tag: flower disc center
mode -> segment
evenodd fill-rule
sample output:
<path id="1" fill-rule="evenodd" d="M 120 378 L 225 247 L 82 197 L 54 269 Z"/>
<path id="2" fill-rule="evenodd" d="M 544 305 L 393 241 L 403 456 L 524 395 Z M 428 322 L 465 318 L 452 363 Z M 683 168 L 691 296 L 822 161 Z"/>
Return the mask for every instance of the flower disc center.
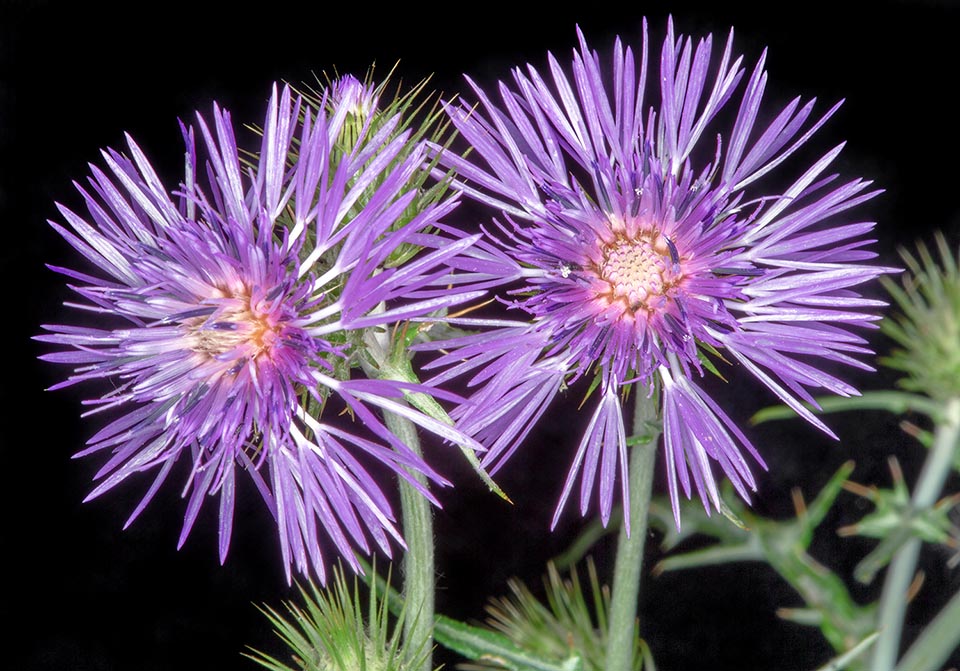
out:
<path id="1" fill-rule="evenodd" d="M 228 352 L 244 349 L 243 356 L 252 359 L 271 347 L 278 335 L 276 325 L 269 312 L 264 313 L 254 308 L 249 295 L 245 292 L 211 299 L 219 304 L 216 312 L 208 318 L 197 318 L 188 328 L 191 350 L 216 358 Z"/>
<path id="2" fill-rule="evenodd" d="M 679 280 L 678 264 L 675 259 L 675 250 L 669 240 L 658 232 L 640 234 L 635 238 L 618 237 L 611 243 L 604 245 L 602 249 L 602 259 L 597 268 L 599 276 L 610 288 L 602 294 L 611 302 L 621 301 L 631 313 L 642 309 L 652 311 L 662 305 L 666 294 Z"/>

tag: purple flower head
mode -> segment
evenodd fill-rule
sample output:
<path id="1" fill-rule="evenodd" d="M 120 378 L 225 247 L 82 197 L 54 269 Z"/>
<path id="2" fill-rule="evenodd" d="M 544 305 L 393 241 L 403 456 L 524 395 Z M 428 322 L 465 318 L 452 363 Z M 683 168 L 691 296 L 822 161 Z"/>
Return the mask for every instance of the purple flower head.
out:
<path id="1" fill-rule="evenodd" d="M 366 358 L 365 333 L 391 331 L 405 322 L 480 296 L 468 280 L 451 280 L 451 271 L 476 238 L 438 232 L 439 220 L 455 206 L 455 199 L 437 200 L 411 213 L 416 190 L 407 186 L 424 169 L 423 143 L 411 143 L 398 118 L 379 119 L 376 132 L 363 134 L 345 151 L 341 132 L 350 109 L 325 102 L 315 114 L 285 87 L 268 101 L 258 158 L 251 163 L 239 150 L 229 113 L 214 106 L 211 122 L 198 115 L 200 160 L 194 128 L 182 127 L 187 151 L 185 177 L 179 189 L 169 193 L 137 144 L 127 137 L 129 155 L 104 150 L 105 171 L 93 165 L 88 187 L 77 185 L 88 209 L 86 218 L 58 204 L 69 228 L 50 223 L 94 268 L 94 274 L 58 267 L 84 301 L 74 306 L 94 314 L 95 326 L 54 325 L 39 339 L 65 348 L 41 358 L 74 366 L 74 374 L 54 389 L 87 380 L 107 379 L 111 390 L 90 401 L 90 414 L 108 410 L 111 418 L 80 454 L 109 453 L 89 498 L 97 497 L 136 473 L 154 471 L 154 481 L 128 521 L 137 517 L 181 458 L 190 462 L 186 513 L 179 544 L 186 540 L 206 496 L 219 497 L 219 554 L 223 562 L 229 547 L 238 477 L 248 475 L 275 517 L 288 578 L 291 566 L 325 577 L 320 531 L 356 569 L 355 550 L 370 552 L 370 539 L 389 554 L 391 538 L 402 543 L 389 502 L 363 463 L 372 459 L 417 485 L 410 472 L 420 472 L 439 485 L 446 482 L 390 431 L 374 410 L 394 411 L 442 438 L 481 449 L 473 440 L 401 402 L 405 392 L 421 391 L 450 400 L 441 391 L 414 384 L 366 378 L 355 373 Z M 402 247 L 405 265 L 386 264 Z"/>
<path id="2" fill-rule="evenodd" d="M 360 118 L 366 118 L 377 108 L 378 98 L 377 89 L 369 83 L 365 83 L 351 75 L 346 75 L 332 82 L 329 97 L 330 105 L 345 107 L 348 113 Z"/>
<path id="3" fill-rule="evenodd" d="M 810 139 L 838 107 L 813 117 L 814 101 L 794 100 L 771 116 L 760 112 L 767 79 L 763 56 L 748 75 L 732 51 L 732 31 L 717 61 L 710 36 L 697 42 L 674 34 L 672 20 L 657 63 L 650 55 L 645 23 L 639 59 L 617 39 L 609 71 L 582 38 L 569 67 L 549 55 L 549 80 L 532 67 L 513 71 L 513 84 L 499 83 L 500 104 L 471 82 L 479 105 L 447 106 L 454 125 L 474 150 L 466 159 L 445 152 L 440 163 L 457 171 L 459 190 L 503 213 L 490 235 L 518 265 L 524 284 L 503 300 L 528 318 L 435 345 L 445 351 L 434 363 L 437 383 L 465 373 L 476 391 L 457 412 L 458 426 L 490 447 L 482 462 L 494 473 L 509 458 L 560 390 L 581 380 L 594 408 L 565 483 L 552 524 L 579 481 L 580 511 L 586 513 L 598 478 L 601 519 L 608 522 L 618 475 L 626 499 L 626 434 L 622 406 L 629 393 L 659 396 L 669 489 L 679 526 L 679 491 L 689 498 L 695 488 L 706 508 L 719 507 L 718 469 L 745 499 L 756 486 L 749 462 L 764 463 L 746 436 L 697 382 L 718 361 L 738 362 L 811 424 L 831 433 L 804 405 L 815 388 L 846 396 L 858 392 L 823 367 L 839 363 L 870 370 L 853 356 L 870 353 L 863 339 L 850 331 L 879 319 L 868 311 L 884 304 L 861 296 L 853 288 L 891 270 L 862 263 L 876 255 L 864 249 L 873 223 L 846 221 L 846 211 L 878 194 L 863 179 L 841 180 L 826 171 L 842 147 L 831 148 L 807 168 L 785 178 L 787 187 L 765 187 L 763 179 Z M 736 114 L 725 129 L 714 119 L 725 106 Z"/>

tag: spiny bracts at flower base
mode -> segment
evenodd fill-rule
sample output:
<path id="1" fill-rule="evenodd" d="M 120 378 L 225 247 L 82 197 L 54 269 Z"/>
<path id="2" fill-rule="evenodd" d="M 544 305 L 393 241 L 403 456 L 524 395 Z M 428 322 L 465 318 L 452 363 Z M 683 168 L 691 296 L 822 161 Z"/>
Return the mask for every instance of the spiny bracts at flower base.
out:
<path id="1" fill-rule="evenodd" d="M 905 374 L 896 384 L 906 390 L 927 395 L 943 403 L 960 396 L 960 252 L 953 254 L 943 233 L 938 231 L 934 235 L 934 243 L 940 257 L 939 264 L 924 241 L 917 242 L 916 252 L 901 248 L 900 255 L 908 271 L 899 285 L 889 278 L 882 278 L 882 283 L 898 310 L 881 323 L 881 330 L 896 343 L 896 347 L 885 357 L 881 359 L 881 364 Z"/>
<path id="2" fill-rule="evenodd" d="M 617 478 L 627 500 L 625 404 L 629 394 L 659 395 L 668 486 L 679 526 L 678 497 L 697 491 L 707 509 L 720 507 L 716 466 L 746 500 L 756 486 L 746 454 L 763 467 L 762 458 L 748 437 L 696 381 L 720 362 L 739 363 L 805 419 L 830 435 L 830 431 L 802 402 L 812 403 L 811 388 L 849 396 L 857 390 L 826 370 L 836 363 L 872 370 L 855 356 L 872 353 L 851 327 L 872 326 L 883 303 L 863 296 L 853 288 L 895 269 L 863 264 L 876 256 L 866 248 L 873 222 L 847 221 L 847 211 L 878 194 L 862 178 L 843 181 L 825 171 L 843 147 L 834 146 L 780 187 L 763 187 L 764 179 L 807 142 L 840 105 L 815 118 L 813 101 L 795 99 L 773 115 L 760 114 L 767 78 L 763 54 L 748 77 L 732 50 L 732 30 L 717 64 L 710 36 L 697 42 L 675 35 L 671 19 L 657 64 L 652 64 L 645 22 L 639 58 L 617 38 L 609 72 L 581 34 L 569 68 L 549 54 L 550 84 L 533 66 L 513 71 L 513 84 L 499 83 L 500 105 L 471 80 L 479 104 L 447 105 L 452 122 L 473 151 L 464 157 L 442 153 L 441 165 L 456 170 L 459 190 L 503 214 L 486 232 L 525 276 L 521 286 L 501 300 L 527 317 L 513 322 L 463 321 L 482 331 L 426 346 L 443 352 L 431 364 L 434 385 L 464 374 L 475 391 L 455 413 L 459 427 L 489 447 L 482 462 L 493 474 L 510 458 L 559 392 L 581 379 L 594 409 L 562 489 L 553 524 L 579 481 L 580 512 L 586 514 L 598 479 L 601 520 L 609 521 Z M 736 105 L 731 128 L 717 131 L 716 117 L 726 105 Z"/>
<path id="3" fill-rule="evenodd" d="M 72 305 L 93 315 L 87 325 L 51 325 L 39 339 L 66 348 L 41 358 L 74 366 L 74 374 L 55 388 L 95 379 L 110 382 L 110 390 L 86 403 L 112 417 L 78 456 L 107 452 L 111 455 L 95 477 L 99 482 L 88 498 L 99 496 L 135 474 L 151 470 L 155 477 L 127 524 L 139 515 L 181 458 L 190 464 L 184 495 L 188 500 L 179 544 L 185 541 L 207 496 L 219 497 L 219 555 L 224 561 L 230 541 L 239 476 L 249 475 L 275 518 L 288 580 L 292 567 L 325 578 L 322 532 L 352 567 L 358 568 L 354 552 L 371 552 L 371 540 L 389 555 L 391 539 L 403 544 L 391 506 L 364 462 L 379 462 L 434 499 L 410 474 L 420 472 L 439 485 L 447 482 L 391 432 L 375 411 L 394 412 L 448 441 L 480 450 L 479 444 L 448 425 L 401 402 L 405 393 L 422 392 L 450 401 L 450 394 L 414 383 L 367 378 L 357 373 L 364 358 L 367 335 L 401 330 L 408 319 L 422 317 L 478 297 L 472 279 L 488 278 L 486 261 L 464 257 L 477 238 L 436 226 L 456 206 L 456 197 L 433 199 L 412 212 L 426 151 L 423 141 L 412 142 L 398 115 L 358 119 L 356 93 L 375 105 L 372 89 L 355 86 L 331 87 L 340 95 L 321 97 L 315 113 L 286 87 L 269 98 L 257 159 L 242 159 L 229 113 L 214 105 L 212 124 L 196 115 L 205 162 L 198 160 L 194 128 L 182 127 L 187 150 L 185 176 L 179 189 L 169 193 L 137 143 L 127 137 L 129 157 L 111 149 L 103 152 L 107 171 L 91 165 L 90 187 L 76 185 L 86 203 L 87 219 L 58 204 L 71 229 L 50 223 L 94 268 L 94 274 L 56 266 L 85 302 Z M 460 262 L 469 265 L 470 273 L 456 278 L 451 275 Z M 345 147 L 343 129 L 348 118 L 354 126 Z"/>

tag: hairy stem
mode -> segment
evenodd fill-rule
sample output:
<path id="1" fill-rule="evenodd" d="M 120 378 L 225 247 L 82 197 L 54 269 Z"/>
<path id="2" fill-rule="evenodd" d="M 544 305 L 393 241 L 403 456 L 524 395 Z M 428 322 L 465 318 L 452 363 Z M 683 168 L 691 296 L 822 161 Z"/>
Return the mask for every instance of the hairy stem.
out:
<path id="1" fill-rule="evenodd" d="M 896 553 L 887 571 L 880 602 L 878 625 L 880 635 L 872 661 L 872 671 L 890 671 L 894 668 L 899 649 L 903 622 L 907 604 L 906 599 L 909 586 L 913 579 L 921 545 L 921 539 L 911 536 Z M 934 441 L 914 489 L 911 504 L 912 512 L 923 511 L 934 505 L 940 495 L 945 481 L 952 467 L 953 458 L 960 436 L 960 398 L 953 398 L 945 404 L 942 418 L 936 429 Z"/>
<path id="2" fill-rule="evenodd" d="M 405 640 L 412 654 L 424 649 L 428 651 L 420 671 L 432 671 L 433 628 L 435 607 L 435 577 L 433 523 L 431 505 L 410 483 L 401 478 L 399 483 L 404 536 L 407 547 L 402 564 L 403 576 L 403 593 L 406 606 L 406 615 L 403 622 Z M 422 454 L 416 428 L 409 420 L 386 412 L 386 422 L 389 429 L 416 454 Z M 422 485 L 427 486 L 426 478 L 420 472 L 411 474 Z"/>
<path id="3" fill-rule="evenodd" d="M 658 411 L 656 393 L 648 398 L 637 395 L 632 429 L 634 436 L 643 435 L 644 441 L 636 444 L 631 448 L 629 471 L 629 494 L 630 528 L 622 527 L 619 534 L 614 570 L 606 655 L 606 671 L 629 671 L 634 668 L 634 645 L 642 564 L 657 445 L 660 433 L 655 427 L 658 419 Z"/>

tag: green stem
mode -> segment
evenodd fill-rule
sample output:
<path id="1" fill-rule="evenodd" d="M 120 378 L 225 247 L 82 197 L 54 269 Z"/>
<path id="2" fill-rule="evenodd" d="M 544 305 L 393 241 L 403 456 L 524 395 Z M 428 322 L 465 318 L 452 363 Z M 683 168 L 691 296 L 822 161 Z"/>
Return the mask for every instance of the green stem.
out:
<path id="1" fill-rule="evenodd" d="M 622 527 L 619 535 L 615 560 L 606 655 L 606 671 L 628 671 L 634 668 L 634 645 L 642 564 L 657 444 L 661 432 L 653 429 L 658 419 L 657 394 L 647 398 L 637 394 L 633 425 L 633 433 L 649 432 L 648 441 L 634 445 L 631 450 L 629 472 L 629 495 L 630 527 L 628 536 L 626 526 Z"/>
<path id="2" fill-rule="evenodd" d="M 893 671 L 899 649 L 908 588 L 913 579 L 921 545 L 920 538 L 910 537 L 896 553 L 887 571 L 880 602 L 878 626 L 880 634 L 872 661 L 872 671 Z M 960 433 L 960 398 L 953 398 L 947 402 L 941 423 L 937 426 L 933 443 L 913 492 L 911 508 L 914 512 L 926 510 L 933 506 L 940 495 L 946 478 L 950 472 Z"/>
<path id="3" fill-rule="evenodd" d="M 960 642 L 960 592 L 957 592 L 947 604 L 914 642 L 896 667 L 897 671 L 934 671 L 941 668 Z"/>
<path id="4" fill-rule="evenodd" d="M 403 622 L 404 638 L 412 655 L 422 650 L 424 645 L 428 652 L 420 671 L 432 671 L 433 630 L 435 606 L 435 574 L 432 506 L 409 482 L 401 478 L 399 483 L 404 537 L 407 547 L 402 564 L 403 576 L 403 590 L 406 612 Z M 416 428 L 410 421 L 390 413 L 385 413 L 386 425 L 399 439 L 418 455 L 422 454 Z M 423 486 L 427 486 L 427 481 L 423 474 L 411 472 L 412 476 Z"/>

